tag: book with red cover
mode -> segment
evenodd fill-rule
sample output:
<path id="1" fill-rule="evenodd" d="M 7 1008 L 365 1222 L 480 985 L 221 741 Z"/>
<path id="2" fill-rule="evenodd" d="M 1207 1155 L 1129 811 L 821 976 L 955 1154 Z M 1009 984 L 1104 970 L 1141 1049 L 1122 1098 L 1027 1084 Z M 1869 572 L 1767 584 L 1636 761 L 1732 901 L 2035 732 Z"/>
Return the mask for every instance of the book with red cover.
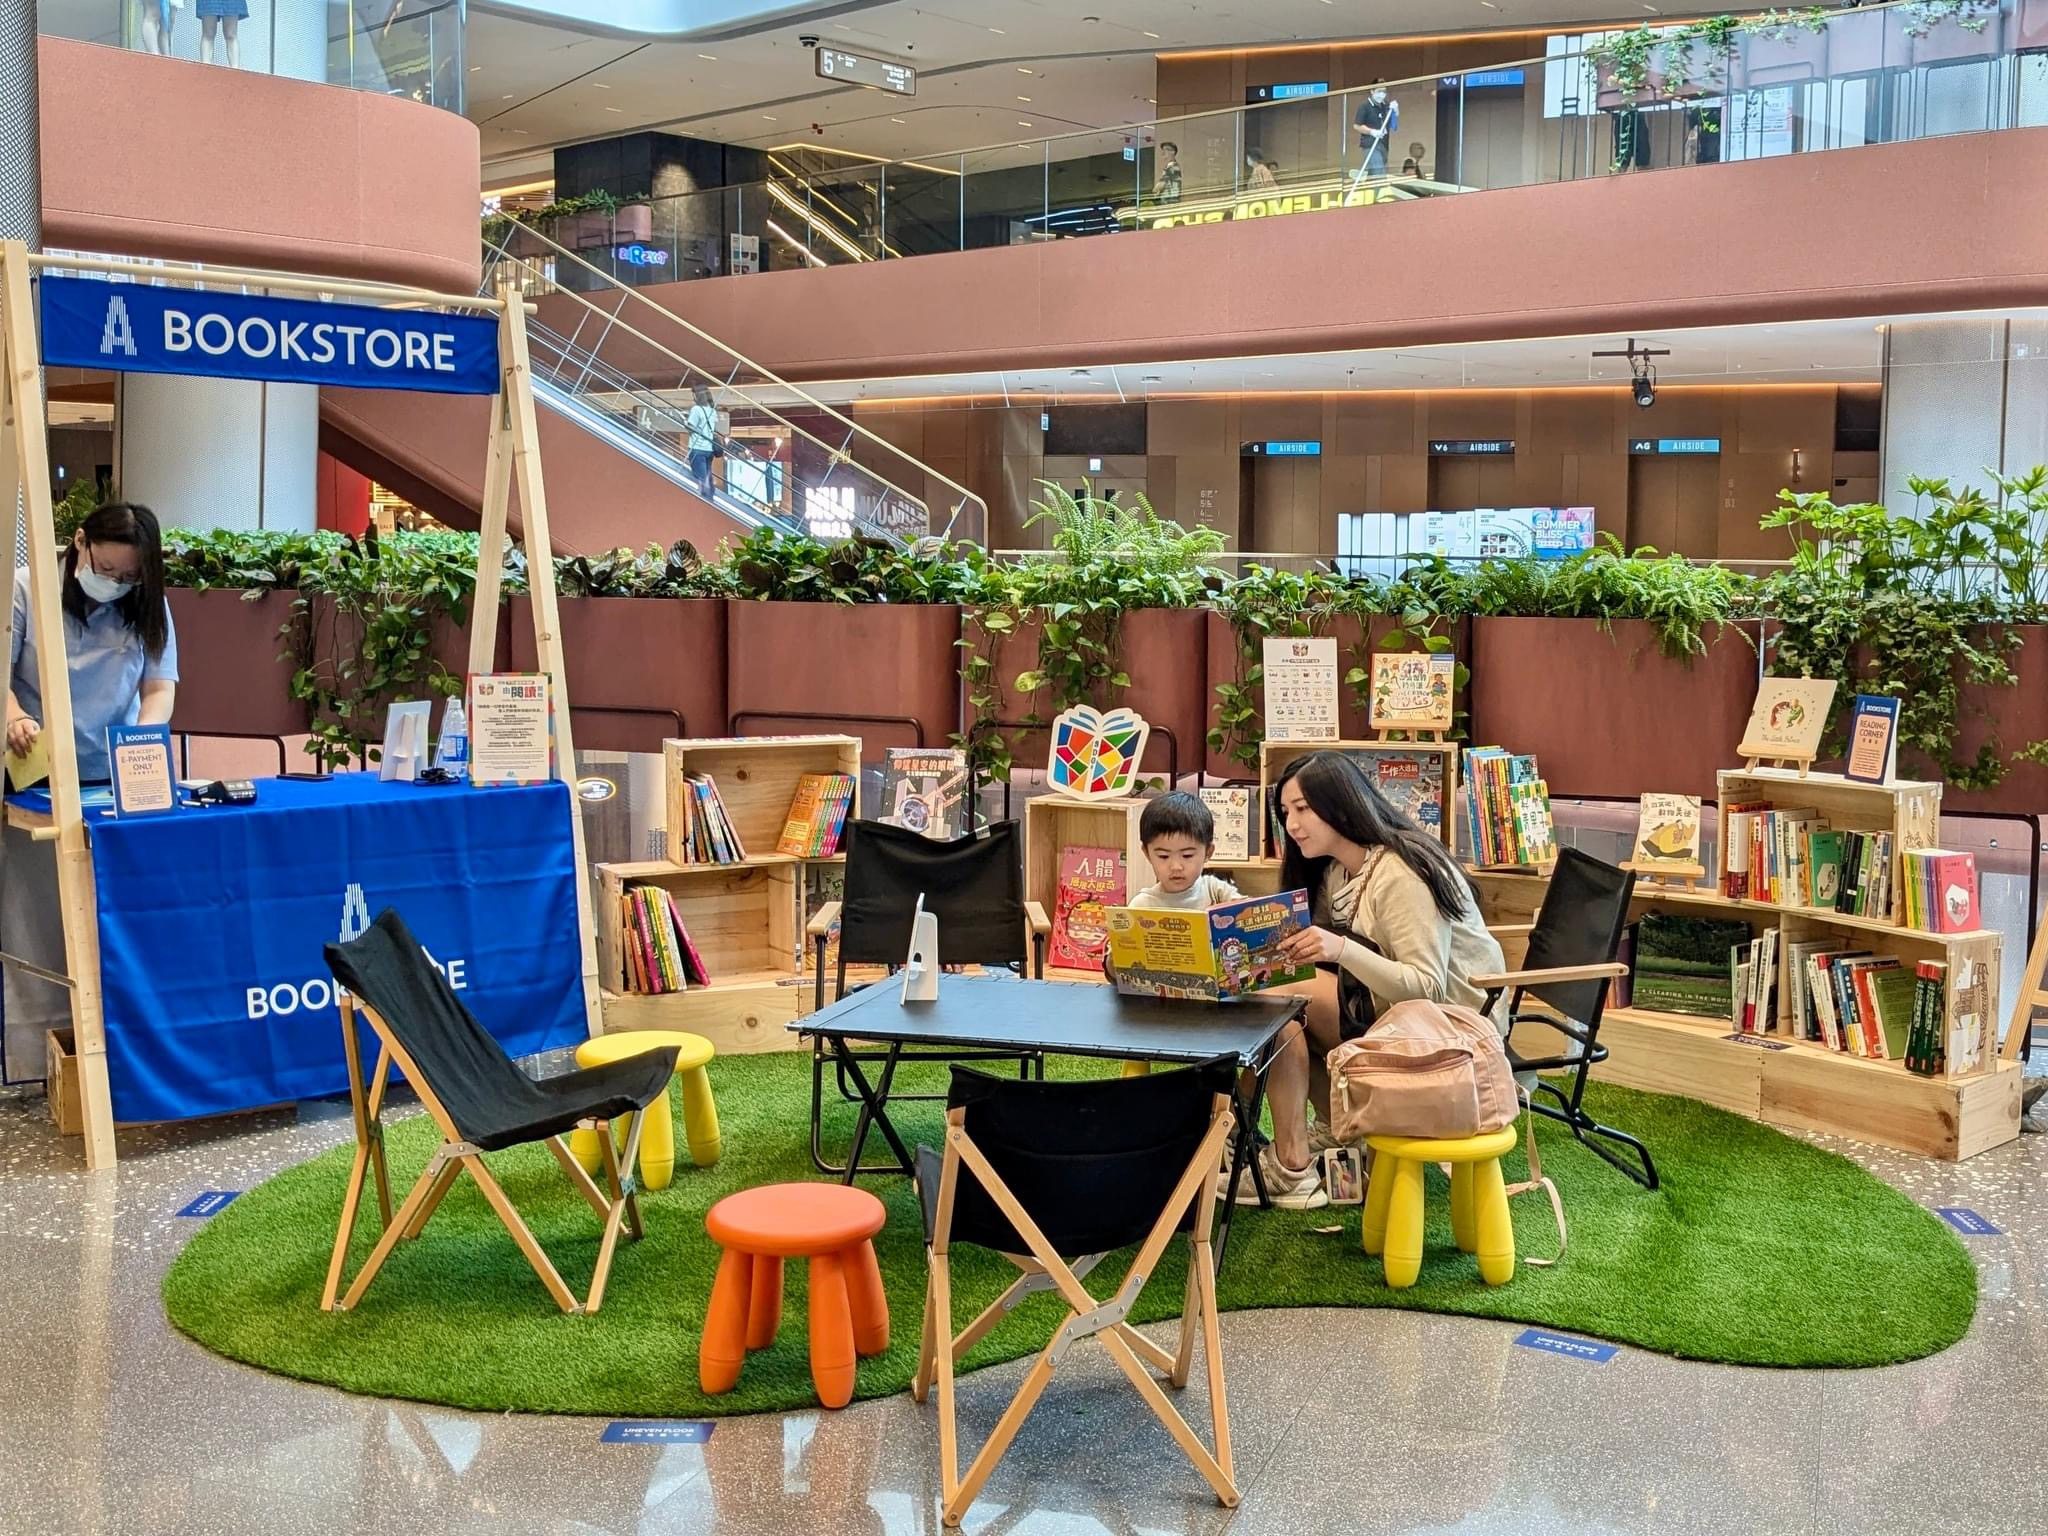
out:
<path id="1" fill-rule="evenodd" d="M 1127 890 L 1124 853 L 1112 848 L 1077 846 L 1065 849 L 1061 855 L 1051 923 L 1048 964 L 1065 969 L 1100 970 L 1107 946 L 1108 932 L 1107 908 L 1125 904 Z"/>
<path id="2" fill-rule="evenodd" d="M 671 893 L 664 891 L 669 916 L 673 923 L 688 984 L 700 986 L 708 984 L 710 979 L 700 952 L 689 934 Z"/>
<path id="3" fill-rule="evenodd" d="M 1932 931 L 1943 933 L 1965 932 L 1981 927 L 1977 873 L 1973 854 L 1933 850 L 1922 855 L 1931 866 L 1931 887 L 1928 914 Z"/>

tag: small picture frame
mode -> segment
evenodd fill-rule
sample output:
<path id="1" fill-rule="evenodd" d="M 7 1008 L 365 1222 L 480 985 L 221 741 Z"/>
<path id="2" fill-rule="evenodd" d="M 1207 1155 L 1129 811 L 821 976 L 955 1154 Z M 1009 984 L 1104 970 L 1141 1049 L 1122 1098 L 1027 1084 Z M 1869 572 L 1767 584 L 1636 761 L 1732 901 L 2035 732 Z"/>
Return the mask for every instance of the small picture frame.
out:
<path id="1" fill-rule="evenodd" d="M 1324 1181 L 1330 1205 L 1336 1206 L 1357 1205 L 1363 1203 L 1365 1188 L 1365 1172 L 1361 1150 L 1353 1145 L 1327 1148 L 1322 1154 Z"/>

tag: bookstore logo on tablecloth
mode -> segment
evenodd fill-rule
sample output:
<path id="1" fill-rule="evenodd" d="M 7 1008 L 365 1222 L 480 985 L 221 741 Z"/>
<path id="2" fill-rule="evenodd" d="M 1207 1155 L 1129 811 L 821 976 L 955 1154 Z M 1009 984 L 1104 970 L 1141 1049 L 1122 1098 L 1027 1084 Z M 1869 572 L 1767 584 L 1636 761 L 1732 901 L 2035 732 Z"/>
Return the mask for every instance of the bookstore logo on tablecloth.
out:
<path id="1" fill-rule="evenodd" d="M 302 1011 L 317 1012 L 337 1005 L 344 992 L 329 977 L 316 976 L 299 983 L 284 982 L 269 986 L 257 985 L 245 987 L 246 1017 L 253 1021 L 274 1015 L 287 1016 Z M 368 902 L 361 883 L 349 882 L 342 897 L 338 942 L 347 943 L 361 936 L 371 925 Z M 458 958 L 443 962 L 427 951 L 428 960 L 443 972 L 454 992 L 468 989 L 468 959 Z"/>

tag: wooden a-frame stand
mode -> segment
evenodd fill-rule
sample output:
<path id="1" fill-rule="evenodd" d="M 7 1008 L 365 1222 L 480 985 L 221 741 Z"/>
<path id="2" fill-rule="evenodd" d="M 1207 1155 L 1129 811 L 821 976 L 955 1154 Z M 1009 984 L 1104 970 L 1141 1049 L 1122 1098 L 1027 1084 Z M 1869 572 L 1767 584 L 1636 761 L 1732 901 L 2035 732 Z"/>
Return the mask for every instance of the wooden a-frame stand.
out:
<path id="1" fill-rule="evenodd" d="M 470 614 L 468 669 L 473 673 L 492 670 L 510 492 L 518 487 L 528 568 L 538 664 L 551 677 L 555 775 L 573 786 L 575 763 L 526 327 L 527 303 L 516 288 L 503 285 L 495 296 L 461 295 L 313 276 L 102 258 L 44 257 L 17 241 L 0 241 L 0 500 L 24 505 L 30 580 L 29 620 L 40 658 L 65 656 L 38 331 L 31 287 L 31 273 L 42 266 L 238 289 L 252 286 L 286 294 L 345 296 L 355 302 L 485 312 L 498 316 L 500 387 L 492 402 L 475 587 Z M 56 842 L 66 974 L 44 976 L 69 988 L 88 1170 L 111 1168 L 117 1159 L 104 1035 L 95 886 L 79 784 L 68 670 L 44 663 L 42 732 L 49 744 L 51 812 L 47 816 L 8 807 L 9 823 L 30 828 L 34 840 Z M 590 1033 L 601 1033 L 596 952 L 581 820 L 573 800 L 570 812 L 584 1007 Z M 347 1197 L 343 1223 L 351 1222 L 371 1165 L 382 1183 L 382 1160 L 359 1155 Z M 0 546 L 10 578 L 17 556 L 15 519 L 0 509 Z M 0 624 L 11 655 L 11 604 Z"/>

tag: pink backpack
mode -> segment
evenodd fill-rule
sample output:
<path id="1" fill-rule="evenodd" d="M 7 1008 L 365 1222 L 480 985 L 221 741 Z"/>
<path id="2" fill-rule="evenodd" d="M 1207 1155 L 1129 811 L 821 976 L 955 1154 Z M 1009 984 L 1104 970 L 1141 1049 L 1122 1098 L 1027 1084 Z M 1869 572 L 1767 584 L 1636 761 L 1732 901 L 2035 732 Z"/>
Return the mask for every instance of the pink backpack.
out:
<path id="1" fill-rule="evenodd" d="M 1517 1087 L 1498 1033 L 1491 1021 L 1469 1007 L 1409 999 L 1387 1010 L 1364 1036 L 1344 1043 L 1328 1054 L 1332 1129 L 1340 1141 L 1356 1142 L 1371 1134 L 1439 1139 L 1458 1138 L 1498 1130 L 1513 1123 L 1520 1105 Z"/>

